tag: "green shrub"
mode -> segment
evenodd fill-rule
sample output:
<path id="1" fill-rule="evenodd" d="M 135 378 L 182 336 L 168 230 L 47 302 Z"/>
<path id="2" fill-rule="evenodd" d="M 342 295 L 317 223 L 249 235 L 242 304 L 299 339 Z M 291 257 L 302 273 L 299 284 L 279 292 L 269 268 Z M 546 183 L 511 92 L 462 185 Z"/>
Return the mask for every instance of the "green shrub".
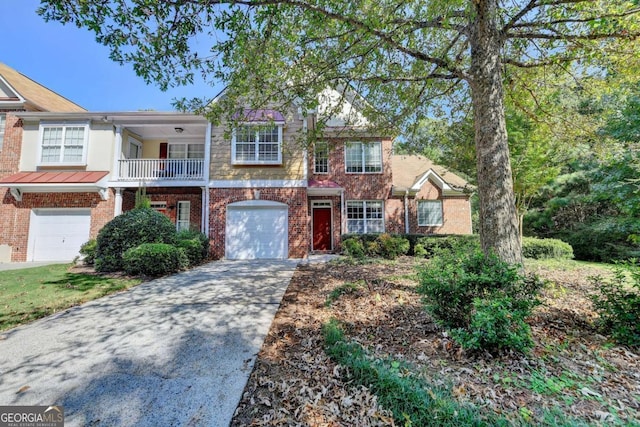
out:
<path id="1" fill-rule="evenodd" d="M 83 263 L 86 265 L 93 265 L 95 261 L 96 252 L 97 246 L 97 239 L 91 239 L 83 244 L 78 252 L 83 256 Z"/>
<path id="2" fill-rule="evenodd" d="M 189 240 L 178 240 L 176 246 L 184 250 L 189 262 L 189 266 L 194 266 L 200 264 L 203 260 L 203 254 L 202 245 L 200 241 L 195 239 Z"/>
<path id="3" fill-rule="evenodd" d="M 414 247 L 413 255 L 416 257 L 425 257 L 429 254 L 421 243 L 417 243 Z"/>
<path id="4" fill-rule="evenodd" d="M 206 260 L 209 256 L 210 243 L 207 235 L 201 232 L 193 230 L 182 230 L 177 233 L 177 240 L 196 240 L 200 243 L 201 249 L 201 260 Z"/>
<path id="5" fill-rule="evenodd" d="M 443 251 L 464 252 L 471 252 L 480 249 L 480 241 L 478 235 L 429 235 L 427 236 L 422 236 L 417 239 L 415 244 L 420 246 L 419 252 L 425 251 L 427 257 L 432 257 Z M 415 246 L 414 247 L 414 254 L 415 252 Z"/>
<path id="6" fill-rule="evenodd" d="M 169 244 L 161 243 L 145 243 L 133 248 L 128 249 L 123 256 L 124 270 L 131 275 L 144 275 L 154 277 L 174 273 L 187 268 L 190 263 L 183 249 Z"/>
<path id="7" fill-rule="evenodd" d="M 161 243 L 174 244 L 176 240 L 175 226 L 166 216 L 152 209 L 141 208 L 126 212 L 116 217 L 104 226 L 98 234 L 95 262 L 95 267 L 97 271 L 105 272 L 123 270 L 122 256 L 128 249 L 136 247 L 144 243 Z"/>
<path id="8" fill-rule="evenodd" d="M 424 297 L 423 301 L 427 310 L 433 317 L 436 323 L 450 331 L 454 337 L 467 350 L 486 350 L 493 353 L 508 349 L 519 351 L 525 351 L 531 346 L 530 329 L 523 321 L 539 303 L 538 295 L 543 283 L 535 276 L 526 276 L 521 273 L 518 266 L 512 266 L 500 260 L 494 255 L 486 256 L 479 250 L 471 252 L 465 250 L 457 252 L 445 251 L 433 259 L 431 263 L 419 272 L 420 284 L 418 290 Z"/>
<path id="9" fill-rule="evenodd" d="M 385 233 L 378 236 L 376 242 L 378 246 L 377 253 L 384 258 L 393 260 L 402 255 L 406 255 L 408 253 L 410 246 L 409 240 L 400 236 L 394 236 Z"/>
<path id="10" fill-rule="evenodd" d="M 359 239 L 353 238 L 349 238 L 342 241 L 343 251 L 347 256 L 360 259 L 365 257 L 365 250 L 363 244 Z"/>
<path id="11" fill-rule="evenodd" d="M 600 316 L 598 324 L 602 331 L 609 334 L 619 343 L 632 346 L 640 346 L 640 265 L 629 263 L 623 266 L 617 266 L 613 279 L 607 280 L 600 277 L 590 277 L 591 283 L 598 288 L 599 293 L 590 296 L 595 309 Z M 630 274 L 630 280 L 626 274 Z"/>
<path id="12" fill-rule="evenodd" d="M 514 300 L 506 295 L 485 299 L 476 298 L 473 302 L 470 323 L 467 328 L 460 328 L 451 330 L 452 337 L 466 350 L 486 350 L 491 353 L 498 353 L 503 350 L 509 349 L 521 352 L 525 352 L 533 346 L 530 326 L 525 322 L 525 318 L 531 314 L 528 307 L 519 308 L 514 306 Z"/>
<path id="13" fill-rule="evenodd" d="M 533 237 L 524 237 L 522 243 L 522 253 L 524 257 L 536 259 L 549 259 L 553 258 L 562 259 L 573 259 L 573 248 L 567 243 L 557 239 L 541 239 Z"/>

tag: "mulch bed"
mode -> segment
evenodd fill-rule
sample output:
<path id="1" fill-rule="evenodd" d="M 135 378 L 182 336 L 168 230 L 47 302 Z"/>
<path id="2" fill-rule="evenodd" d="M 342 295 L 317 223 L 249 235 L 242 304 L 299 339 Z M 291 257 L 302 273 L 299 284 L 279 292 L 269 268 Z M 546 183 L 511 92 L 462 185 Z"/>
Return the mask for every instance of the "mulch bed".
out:
<path id="1" fill-rule="evenodd" d="M 406 361 L 431 383 L 449 387 L 456 398 L 487 411 L 493 411 L 511 419 L 526 417 L 534 424 L 544 411 L 558 408 L 568 417 L 574 417 L 598 425 L 610 425 L 617 417 L 622 424 L 640 419 L 640 356 L 636 349 L 613 345 L 592 327 L 596 316 L 586 295 L 593 291 L 587 277 L 599 272 L 586 269 L 569 271 L 541 269 L 536 272 L 553 283 L 543 291 L 544 304 L 536 310 L 529 322 L 533 330 L 535 347 L 529 355 L 512 354 L 494 358 L 487 355 L 468 355 L 436 326 L 424 310 L 416 291 L 415 267 L 421 262 L 407 256 L 397 261 L 360 265 L 337 263 L 300 266 L 296 271 L 262 348 L 231 426 L 367 426 L 394 425 L 391 414 L 379 406 L 376 397 L 367 388 L 349 383 L 347 372 L 328 358 L 323 349 L 321 326 L 335 317 L 346 327 L 347 336 L 361 344 L 377 357 Z M 356 289 L 338 296 L 329 305 L 327 301 L 333 291 L 348 282 L 357 284 Z"/>

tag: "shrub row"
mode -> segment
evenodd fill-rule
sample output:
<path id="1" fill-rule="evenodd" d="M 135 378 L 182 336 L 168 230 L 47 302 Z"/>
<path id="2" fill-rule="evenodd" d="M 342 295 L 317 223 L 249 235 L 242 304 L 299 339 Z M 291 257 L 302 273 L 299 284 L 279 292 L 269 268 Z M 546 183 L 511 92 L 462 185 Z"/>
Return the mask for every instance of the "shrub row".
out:
<path id="1" fill-rule="evenodd" d="M 401 255 L 409 255 L 423 257 L 431 257 L 443 251 L 452 251 L 470 252 L 480 249 L 479 235 L 438 235 L 392 234 L 344 234 L 342 238 L 342 243 L 345 254 L 356 258 L 381 256 L 385 258 L 393 259 Z M 552 258 L 569 259 L 573 258 L 573 249 L 569 244 L 557 239 L 540 239 L 526 236 L 523 240 L 523 256 L 527 258 L 541 259 Z"/>

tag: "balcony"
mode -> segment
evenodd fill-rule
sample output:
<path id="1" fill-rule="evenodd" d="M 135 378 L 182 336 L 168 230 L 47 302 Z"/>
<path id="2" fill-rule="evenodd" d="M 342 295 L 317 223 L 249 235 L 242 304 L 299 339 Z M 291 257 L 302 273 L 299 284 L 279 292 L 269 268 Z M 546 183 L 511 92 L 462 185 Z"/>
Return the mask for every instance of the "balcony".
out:
<path id="1" fill-rule="evenodd" d="M 118 181 L 157 181 L 161 180 L 176 181 L 202 181 L 204 178 L 204 159 L 125 159 L 119 161 Z"/>

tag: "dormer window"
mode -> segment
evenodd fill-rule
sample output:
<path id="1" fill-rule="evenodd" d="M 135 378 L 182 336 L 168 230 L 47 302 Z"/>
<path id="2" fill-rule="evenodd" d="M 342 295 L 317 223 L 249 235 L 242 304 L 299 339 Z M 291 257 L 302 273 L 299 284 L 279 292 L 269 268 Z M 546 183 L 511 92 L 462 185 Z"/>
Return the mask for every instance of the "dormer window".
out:
<path id="1" fill-rule="evenodd" d="M 282 152 L 283 126 L 278 124 L 246 124 L 240 126 L 233 130 L 232 141 L 232 164 L 253 165 L 269 164 L 278 165 L 282 164 Z"/>
<path id="2" fill-rule="evenodd" d="M 41 124 L 40 131 L 40 165 L 56 165 L 60 164 L 69 165 L 81 165 L 86 164 L 86 152 L 88 137 L 88 123 L 77 123 L 73 124 Z"/>

